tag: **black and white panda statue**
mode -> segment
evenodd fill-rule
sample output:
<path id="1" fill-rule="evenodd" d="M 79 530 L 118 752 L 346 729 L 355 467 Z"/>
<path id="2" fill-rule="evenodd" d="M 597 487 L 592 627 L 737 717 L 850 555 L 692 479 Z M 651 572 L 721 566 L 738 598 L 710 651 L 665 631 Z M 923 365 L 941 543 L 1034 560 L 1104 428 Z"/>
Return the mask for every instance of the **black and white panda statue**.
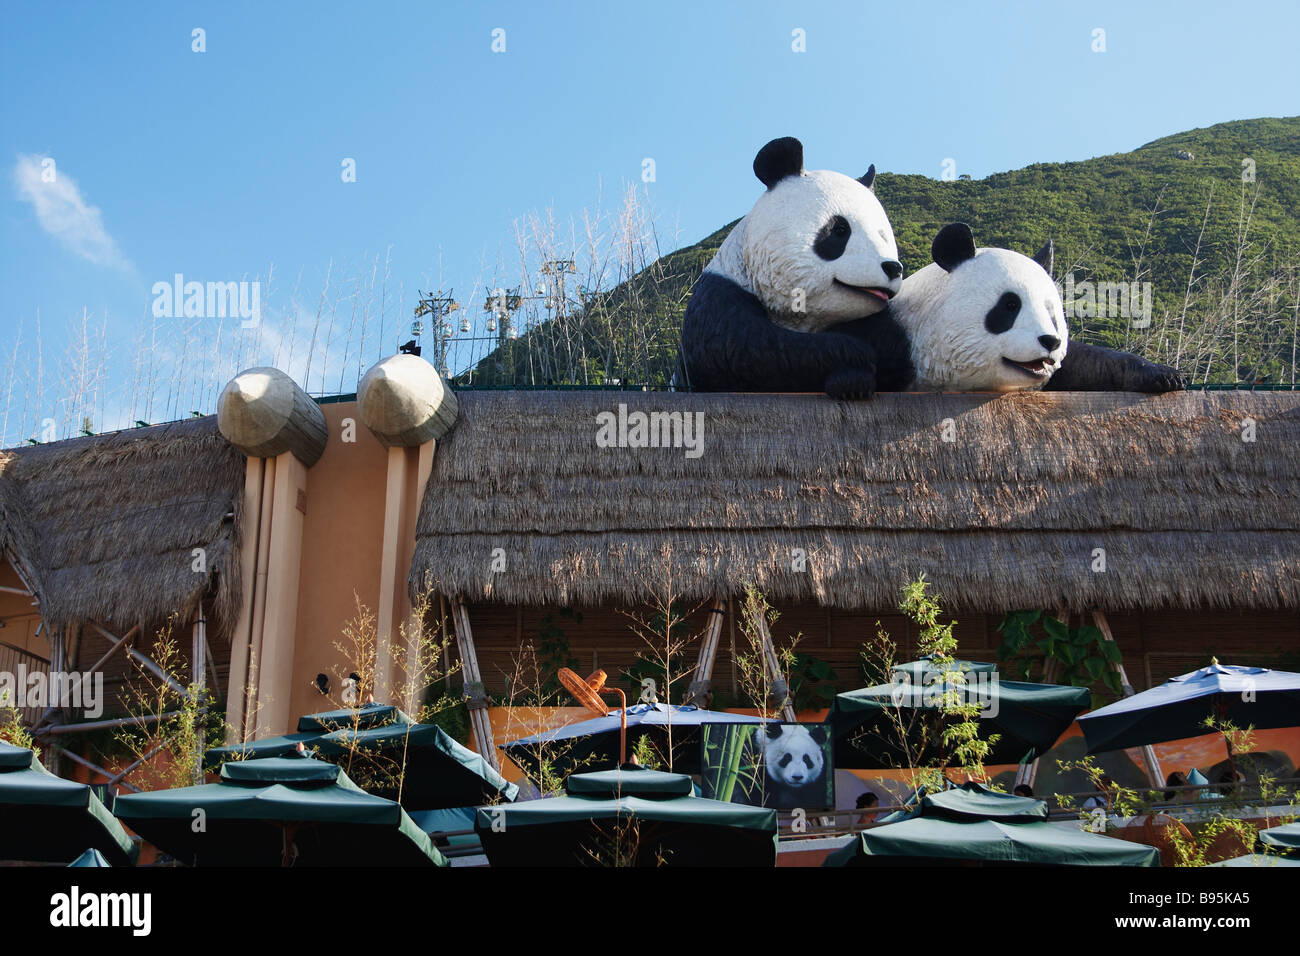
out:
<path id="1" fill-rule="evenodd" d="M 766 188 L 749 213 L 732 229 L 694 287 L 683 321 L 679 383 L 695 391 L 823 391 L 837 398 L 866 398 L 878 389 L 895 390 L 913 378 L 907 342 L 893 325 L 863 334 L 864 327 L 899 292 L 903 273 L 892 228 L 873 190 L 875 166 L 858 179 L 834 171 L 804 171 L 801 141 L 787 136 L 767 143 L 754 158 L 754 172 Z"/>
<path id="2" fill-rule="evenodd" d="M 910 390 L 980 391 L 1014 391 L 1028 389 L 1163 392 L 1185 388 L 1185 380 L 1176 369 L 1126 353 L 1070 340 L 1060 292 L 1052 279 L 1053 247 L 1050 241 L 1032 258 L 1007 249 L 977 248 L 969 225 L 955 222 L 942 228 L 931 245 L 934 262 L 905 279 L 886 316 L 878 317 L 881 329 L 856 323 L 853 329 L 869 338 L 878 335 L 892 347 L 901 330 L 909 342 L 915 379 L 903 387 Z"/>

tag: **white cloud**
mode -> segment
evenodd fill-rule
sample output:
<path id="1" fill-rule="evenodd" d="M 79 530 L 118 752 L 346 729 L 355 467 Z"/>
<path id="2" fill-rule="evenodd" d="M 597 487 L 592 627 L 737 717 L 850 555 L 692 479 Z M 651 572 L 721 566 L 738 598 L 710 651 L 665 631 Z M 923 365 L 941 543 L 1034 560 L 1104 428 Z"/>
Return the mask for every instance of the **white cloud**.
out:
<path id="1" fill-rule="evenodd" d="M 56 165 L 52 166 L 46 157 L 35 155 L 20 155 L 12 173 L 19 198 L 32 204 L 39 223 L 44 231 L 64 244 L 69 250 L 93 263 L 128 270 L 132 268 L 103 224 L 101 210 L 86 203 L 74 179 Z"/>

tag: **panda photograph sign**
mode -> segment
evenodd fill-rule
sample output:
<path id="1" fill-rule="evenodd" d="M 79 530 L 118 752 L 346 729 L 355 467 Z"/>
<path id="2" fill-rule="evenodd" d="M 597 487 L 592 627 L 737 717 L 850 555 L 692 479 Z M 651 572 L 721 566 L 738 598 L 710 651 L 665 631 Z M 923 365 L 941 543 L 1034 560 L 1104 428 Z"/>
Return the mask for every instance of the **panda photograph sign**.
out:
<path id="1" fill-rule="evenodd" d="M 809 811 L 834 809 L 835 805 L 833 750 L 828 727 L 823 723 L 792 723 L 772 721 L 756 725 L 706 724 L 701 733 L 702 794 L 707 798 L 786 811 L 798 809 Z"/>

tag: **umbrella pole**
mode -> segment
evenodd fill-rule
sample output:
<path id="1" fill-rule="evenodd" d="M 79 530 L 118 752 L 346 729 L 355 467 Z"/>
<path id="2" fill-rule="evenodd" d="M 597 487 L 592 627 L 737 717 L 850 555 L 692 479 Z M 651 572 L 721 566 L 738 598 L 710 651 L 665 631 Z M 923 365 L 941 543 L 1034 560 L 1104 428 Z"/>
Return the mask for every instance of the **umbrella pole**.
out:
<path id="1" fill-rule="evenodd" d="M 1144 763 L 1151 785 L 1161 790 L 1164 786 L 1164 778 L 1158 759 L 1152 746 L 1148 744 L 1141 748 Z M 1105 640 L 1116 644 L 1104 612 L 1099 608 L 1093 608 L 1092 615 L 1096 626 L 1102 633 Z M 1134 696 L 1135 691 L 1127 676 L 1122 660 L 1109 665 L 1120 677 L 1123 698 Z"/>
<path id="2" fill-rule="evenodd" d="M 1234 786 L 1239 779 L 1235 762 L 1235 758 L 1231 738 L 1221 725 L 1220 730 L 1224 738 L 1226 754 Z M 1218 694 L 1215 699 L 1215 705 L 1221 724 L 1226 720 L 1227 707 L 1223 700 L 1223 694 Z"/>
<path id="3" fill-rule="evenodd" d="M 626 695 L 620 688 L 607 688 L 606 692 L 618 693 L 621 702 L 620 715 L 620 759 L 619 766 L 622 767 L 627 762 L 627 749 L 626 745 L 627 731 L 627 710 Z"/>

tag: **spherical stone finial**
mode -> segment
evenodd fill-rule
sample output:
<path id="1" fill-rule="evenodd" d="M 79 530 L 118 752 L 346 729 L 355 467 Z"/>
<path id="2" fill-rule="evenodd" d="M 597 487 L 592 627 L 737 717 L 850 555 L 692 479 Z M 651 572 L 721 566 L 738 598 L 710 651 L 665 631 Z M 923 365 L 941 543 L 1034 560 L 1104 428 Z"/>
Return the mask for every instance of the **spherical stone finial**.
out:
<path id="1" fill-rule="evenodd" d="M 218 400 L 218 427 L 224 437 L 248 457 L 269 458 L 290 450 L 306 467 L 311 467 L 323 454 L 328 434 L 324 414 L 316 403 L 285 373 L 273 367 L 258 367 L 243 370 L 225 386 Z"/>
<path id="2" fill-rule="evenodd" d="M 384 446 L 413 447 L 442 437 L 452 428 L 458 415 L 458 401 L 431 364 L 420 357 L 408 354 L 399 354 L 383 359 L 366 372 L 358 387 L 358 405 L 361 419 Z"/>

